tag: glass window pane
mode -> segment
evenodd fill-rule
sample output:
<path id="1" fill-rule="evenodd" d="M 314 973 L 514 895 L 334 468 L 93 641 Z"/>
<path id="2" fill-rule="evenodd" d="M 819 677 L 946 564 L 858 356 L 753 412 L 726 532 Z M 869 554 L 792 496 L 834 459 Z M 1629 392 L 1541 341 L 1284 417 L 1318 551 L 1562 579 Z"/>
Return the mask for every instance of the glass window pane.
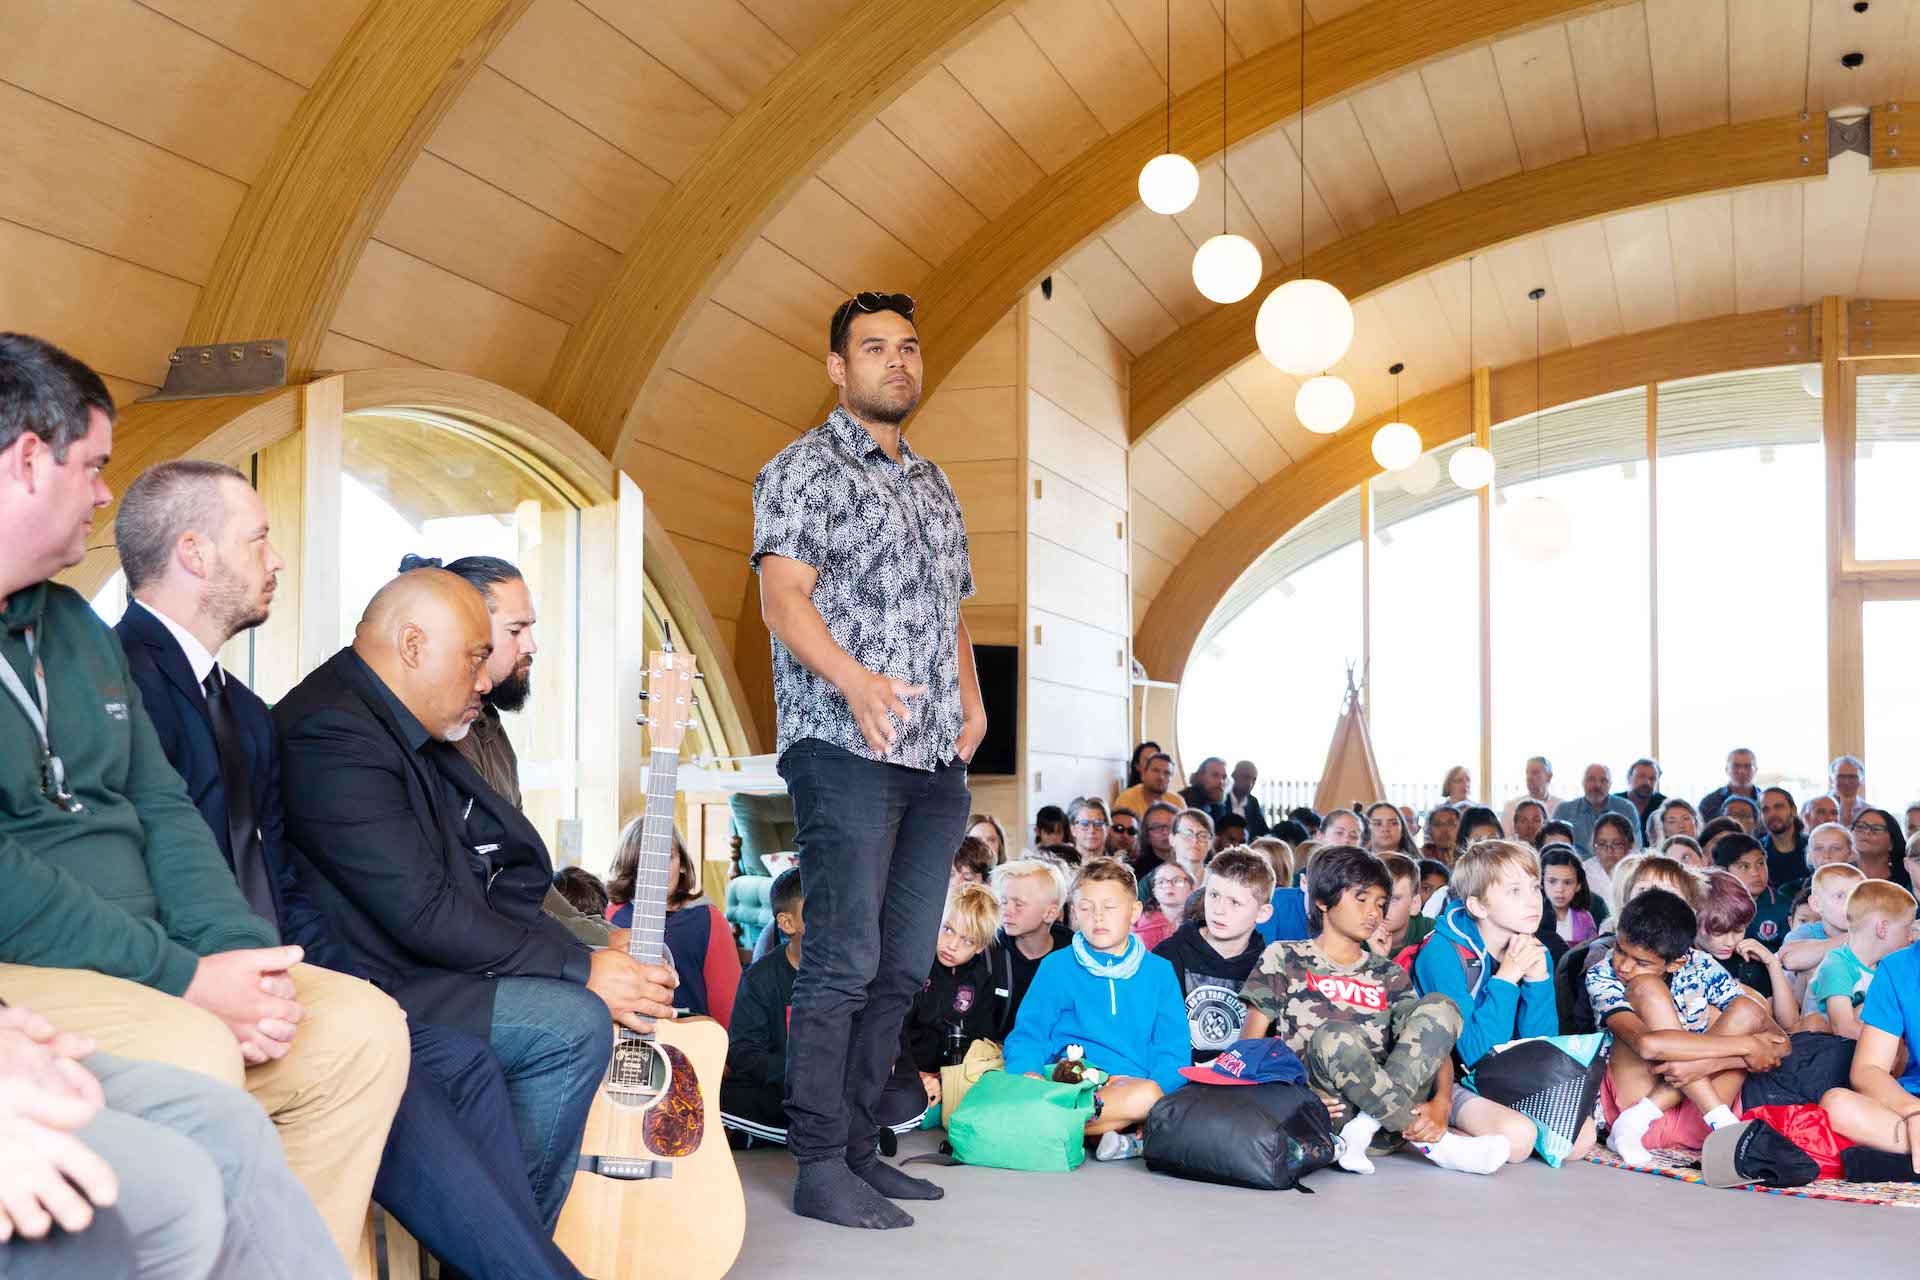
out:
<path id="1" fill-rule="evenodd" d="M 1196 762 L 1208 754 L 1256 760 L 1262 770 L 1261 795 L 1291 805 L 1311 802 L 1344 701 L 1349 667 L 1357 671 L 1362 649 L 1358 492 L 1343 497 L 1284 538 L 1247 576 L 1288 564 L 1288 553 L 1310 539 L 1319 552 L 1313 559 L 1270 578 L 1263 590 L 1230 594 L 1220 607 L 1237 609 L 1223 627 L 1211 620 L 1187 666 L 1177 709 L 1181 759 Z"/>
<path id="2" fill-rule="evenodd" d="M 1859 374 L 1856 389 L 1856 526 L 1855 555 L 1858 560 L 1920 558 L 1920 522 L 1913 519 L 1912 496 L 1920 485 L 1920 374 Z"/>
<path id="3" fill-rule="evenodd" d="M 524 811 L 559 857 L 559 823 L 576 813 L 579 572 L 579 511 L 573 501 L 505 447 L 453 423 L 407 413 L 350 414 L 344 422 L 341 539 L 341 638 L 347 643 L 371 594 L 392 577 L 407 552 L 449 560 L 471 555 L 495 556 L 515 563 L 527 581 L 538 615 L 531 695 L 524 710 L 501 717 L 518 756 Z"/>
<path id="4" fill-rule="evenodd" d="M 1478 500 L 1445 479 L 1447 460 L 1469 437 L 1433 450 L 1441 479 L 1423 494 L 1409 494 L 1390 475 L 1376 478 L 1371 573 L 1371 738 L 1389 799 L 1423 809 L 1438 801 L 1444 776 L 1454 764 L 1479 769 Z"/>
<path id="5" fill-rule="evenodd" d="M 1532 415 L 1495 427 L 1492 438 L 1498 469 L 1492 538 L 1493 786 L 1496 804 L 1523 793 L 1525 760 L 1536 754 L 1547 756 L 1555 768 L 1552 793 L 1566 799 L 1578 793 L 1581 771 L 1592 761 L 1608 764 L 1619 788 L 1626 763 L 1646 750 L 1650 729 L 1648 500 L 1645 460 L 1645 393 L 1638 389 L 1545 412 L 1536 431 Z M 1543 563 L 1528 560 L 1514 550 L 1521 534 L 1509 519 L 1520 503 L 1536 495 L 1554 499 L 1567 515 L 1572 540 L 1561 556 Z"/>
<path id="6" fill-rule="evenodd" d="M 1920 736 L 1913 731 L 1913 709 L 1920 704 L 1920 666 L 1912 661 L 1916 634 L 1920 636 L 1920 601 L 1868 601 L 1863 610 L 1863 682 L 1865 702 L 1864 760 L 1869 767 L 1862 790 L 1879 804 L 1892 808 L 1898 816 L 1911 799 L 1920 771 Z"/>
<path id="7" fill-rule="evenodd" d="M 1709 376 L 1662 385 L 1659 395 L 1660 742 L 1666 793 L 1696 799 L 1724 783 L 1725 753 L 1739 745 L 1755 751 L 1762 783 L 1780 783 L 1802 799 L 1824 788 L 1827 739 L 1825 489 L 1820 401 L 1804 392 L 1800 367 Z M 1745 621 L 1728 627 L 1727 602 L 1751 599 L 1756 571 L 1786 595 L 1751 612 L 1736 604 L 1732 616 Z"/>

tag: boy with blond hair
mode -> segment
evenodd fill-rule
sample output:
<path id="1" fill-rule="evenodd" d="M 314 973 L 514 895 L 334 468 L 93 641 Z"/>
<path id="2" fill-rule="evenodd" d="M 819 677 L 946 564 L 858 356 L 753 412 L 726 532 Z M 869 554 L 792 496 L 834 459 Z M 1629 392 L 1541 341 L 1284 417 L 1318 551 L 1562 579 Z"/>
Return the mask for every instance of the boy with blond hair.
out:
<path id="1" fill-rule="evenodd" d="M 996 1037 L 1003 1039 L 1013 1026 L 1020 1005 L 1042 959 L 1071 943 L 1072 934 L 1060 921 L 1064 913 L 1068 882 L 1062 866 L 1051 859 L 1029 856 L 996 866 L 989 881 L 1001 911 L 1001 924 L 990 945 L 987 958 L 991 974 L 990 1000 Z"/>
<path id="2" fill-rule="evenodd" d="M 1205 882 L 1197 895 L 1204 902 L 1201 922 L 1183 926 L 1154 950 L 1173 966 L 1176 982 L 1183 994 L 1194 1063 L 1206 1062 L 1242 1038 L 1247 1008 L 1239 993 L 1266 946 L 1256 927 L 1269 917 L 1275 878 L 1270 860 L 1254 849 L 1239 846 L 1222 851 L 1209 862 Z"/>
<path id="3" fill-rule="evenodd" d="M 1887 880 L 1867 879 L 1854 884 L 1844 900 L 1848 927 L 1844 942 L 1825 957 L 1809 983 L 1804 1013 L 1824 1015 L 1830 1032 L 1858 1042 L 1863 1028 L 1859 1013 L 1882 959 L 1909 944 L 1916 913 L 1915 897 L 1904 888 Z"/>
<path id="4" fill-rule="evenodd" d="M 1042 959 L 1004 1048 L 1006 1071 L 1038 1076 L 1072 1044 L 1084 1047 L 1085 1061 L 1110 1077 L 1095 1093 L 1095 1112 L 1085 1127 L 1088 1135 L 1100 1137 L 1095 1159 L 1118 1161 L 1142 1154 L 1137 1129 L 1156 1100 L 1185 1083 L 1179 1069 L 1192 1061 L 1184 1003 L 1170 963 L 1149 951 L 1131 929 L 1142 909 L 1131 869 L 1115 859 L 1094 859 L 1082 867 L 1073 891 L 1079 928 L 1068 948 Z"/>
<path id="5" fill-rule="evenodd" d="M 939 1068 L 957 1064 L 975 1039 L 992 1039 L 996 1033 L 990 991 L 991 975 L 985 954 L 1001 921 L 999 906 L 991 891 L 979 884 L 962 884 L 950 892 L 937 939 L 935 961 L 926 982 L 915 996 L 906 1019 L 904 1035 L 908 1054 L 931 1104 L 940 1102 Z"/>
<path id="6" fill-rule="evenodd" d="M 1892 1169 L 1853 1172 L 1853 1153 L 1848 1154 L 1849 1176 L 1874 1179 L 1904 1176 L 1920 1179 L 1920 1017 L 1920 942 L 1884 954 L 1877 964 L 1863 1004 L 1858 1008 L 1859 1034 L 1851 1065 L 1849 1087 L 1831 1089 L 1820 1100 L 1837 1132 L 1863 1146 L 1908 1156 L 1912 1174 Z M 1863 902 L 1862 921 L 1870 921 L 1879 913 L 1910 923 L 1914 915 L 1911 897 L 1903 908 L 1893 895 L 1877 888 Z"/>
<path id="7" fill-rule="evenodd" d="M 1847 863 L 1832 863 L 1817 867 L 1809 881 L 1809 906 L 1816 916 L 1815 921 L 1792 932 L 1796 935 L 1782 945 L 1780 956 L 1781 964 L 1792 982 L 1795 999 L 1803 1001 L 1812 976 L 1829 955 L 1848 941 L 1849 925 L 1846 902 L 1853 889 L 1866 878 L 1857 866 Z M 1824 1010 L 1802 1005 L 1803 1030 L 1827 1031 Z M 1808 1023 L 1806 1018 L 1810 1015 L 1818 1020 Z"/>

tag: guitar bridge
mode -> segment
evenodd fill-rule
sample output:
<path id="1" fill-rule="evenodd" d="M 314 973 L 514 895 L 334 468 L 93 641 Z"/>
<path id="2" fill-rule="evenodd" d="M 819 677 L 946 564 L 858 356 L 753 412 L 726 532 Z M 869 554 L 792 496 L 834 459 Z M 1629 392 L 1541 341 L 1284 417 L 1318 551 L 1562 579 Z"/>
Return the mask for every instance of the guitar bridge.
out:
<path id="1" fill-rule="evenodd" d="M 582 1155 L 577 1163 L 579 1171 L 623 1181 L 670 1179 L 672 1175 L 672 1162 L 629 1158 Z"/>

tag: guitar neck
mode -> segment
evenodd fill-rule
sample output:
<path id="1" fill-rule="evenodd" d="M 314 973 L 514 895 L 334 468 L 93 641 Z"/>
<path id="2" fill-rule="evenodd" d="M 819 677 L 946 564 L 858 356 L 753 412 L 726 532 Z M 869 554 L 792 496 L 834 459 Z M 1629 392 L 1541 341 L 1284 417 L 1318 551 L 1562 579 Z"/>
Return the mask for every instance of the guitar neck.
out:
<path id="1" fill-rule="evenodd" d="M 665 950 L 664 933 L 668 899 L 674 875 L 675 800 L 679 751 L 655 749 L 652 753 L 647 782 L 640 851 L 634 887 L 632 919 L 628 947 L 630 954 L 645 964 L 662 964 Z"/>

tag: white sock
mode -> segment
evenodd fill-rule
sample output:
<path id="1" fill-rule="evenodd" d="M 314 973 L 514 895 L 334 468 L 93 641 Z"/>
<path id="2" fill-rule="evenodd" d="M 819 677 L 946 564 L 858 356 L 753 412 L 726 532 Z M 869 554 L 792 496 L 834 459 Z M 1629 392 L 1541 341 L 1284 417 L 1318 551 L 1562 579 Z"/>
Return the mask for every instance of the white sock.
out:
<path id="1" fill-rule="evenodd" d="M 1644 1165 L 1652 1162 L 1652 1156 L 1642 1143 L 1647 1132 L 1665 1112 L 1649 1098 L 1645 1098 L 1620 1113 L 1610 1128 L 1606 1144 L 1629 1165 Z"/>
<path id="2" fill-rule="evenodd" d="M 1430 1144 L 1413 1144 L 1439 1166 L 1451 1170 L 1486 1175 L 1494 1173 L 1506 1163 L 1511 1153 L 1511 1145 L 1504 1135 L 1469 1136 L 1449 1130 L 1438 1142 Z"/>
<path id="3" fill-rule="evenodd" d="M 1738 1119 L 1727 1106 L 1723 1104 L 1706 1113 L 1704 1119 L 1711 1129 L 1717 1129 L 1738 1123 Z"/>
<path id="4" fill-rule="evenodd" d="M 1368 1144 L 1381 1127 L 1380 1121 L 1364 1113 L 1358 1113 L 1342 1127 L 1339 1136 L 1340 1142 L 1336 1162 L 1342 1169 L 1359 1174 L 1373 1174 L 1376 1168 L 1366 1154 Z"/>

